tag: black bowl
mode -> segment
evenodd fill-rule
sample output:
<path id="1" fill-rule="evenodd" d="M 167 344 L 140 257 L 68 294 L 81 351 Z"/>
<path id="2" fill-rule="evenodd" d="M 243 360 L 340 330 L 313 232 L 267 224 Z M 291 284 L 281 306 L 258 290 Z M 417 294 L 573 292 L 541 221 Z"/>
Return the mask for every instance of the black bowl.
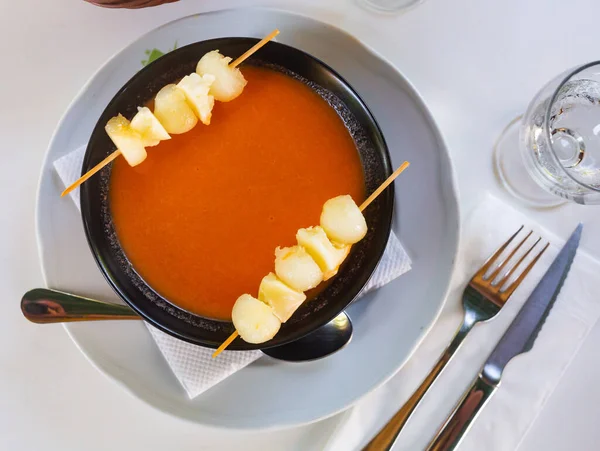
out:
<path id="1" fill-rule="evenodd" d="M 81 186 L 81 203 L 83 223 L 90 248 L 103 274 L 120 297 L 152 325 L 171 335 L 195 344 L 213 348 L 221 344 L 234 330 L 233 323 L 204 318 L 181 309 L 156 293 L 134 270 L 120 247 L 111 219 L 108 192 L 111 166 L 108 166 Z M 322 62 L 301 51 L 272 41 L 243 64 L 265 65 L 284 72 L 306 83 L 325 99 L 340 115 L 354 138 L 363 166 L 367 193 L 371 192 L 391 174 L 390 157 L 382 134 L 374 118 L 364 103 L 343 78 Z M 352 248 L 351 253 L 329 285 L 315 299 L 304 303 L 273 339 L 260 345 L 249 344 L 238 338 L 229 346 L 231 350 L 259 349 L 286 344 L 310 333 L 334 318 L 356 297 L 375 269 L 385 249 L 390 231 L 393 212 L 393 189 L 388 189 L 366 210 L 365 214 L 369 229 L 366 237 Z M 168 53 L 143 69 L 124 85 L 105 109 L 94 129 L 88 144 L 82 169 L 83 174 L 116 149 L 103 129 L 107 121 L 119 113 L 131 119 L 138 105 L 144 105 L 165 85 L 173 82 L 194 71 L 199 58 L 208 51 L 218 49 L 224 54 L 236 58 L 258 41 L 250 38 L 222 38 L 195 43 Z"/>

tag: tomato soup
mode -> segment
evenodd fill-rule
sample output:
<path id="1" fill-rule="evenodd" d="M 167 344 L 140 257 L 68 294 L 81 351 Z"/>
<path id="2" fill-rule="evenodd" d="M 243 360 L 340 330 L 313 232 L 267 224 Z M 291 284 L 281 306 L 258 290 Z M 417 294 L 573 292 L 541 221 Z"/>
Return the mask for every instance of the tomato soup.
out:
<path id="1" fill-rule="evenodd" d="M 318 224 L 322 205 L 329 198 L 342 194 L 350 194 L 358 204 L 364 199 L 364 181 L 361 163 L 354 141 L 337 113 L 316 93 L 300 81 L 271 69 L 248 66 L 242 69 L 248 83 L 241 96 L 228 103 L 215 103 L 211 125 L 198 124 L 193 130 L 148 149 L 148 157 L 141 165 L 131 168 L 122 157 L 113 164 L 110 183 L 110 209 L 117 236 L 127 257 L 137 272 L 157 293 L 181 308 L 205 317 L 228 320 L 236 299 L 244 292 L 256 296 L 262 277 L 273 270 L 275 247 L 294 245 L 296 229 Z"/>

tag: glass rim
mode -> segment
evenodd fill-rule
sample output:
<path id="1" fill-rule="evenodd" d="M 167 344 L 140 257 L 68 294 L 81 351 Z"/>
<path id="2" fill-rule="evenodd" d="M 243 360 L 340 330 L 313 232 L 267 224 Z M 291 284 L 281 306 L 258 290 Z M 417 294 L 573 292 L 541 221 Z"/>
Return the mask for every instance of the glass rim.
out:
<path id="1" fill-rule="evenodd" d="M 560 82 L 554 91 L 547 106 L 544 118 L 544 132 L 553 157 L 560 167 L 565 175 L 577 184 L 588 189 L 596 192 L 600 192 L 600 188 L 594 187 L 578 180 L 570 174 L 561 162 L 556 153 L 554 147 L 552 140 L 549 126 L 552 108 L 558 97 L 560 91 L 564 85 L 576 75 L 593 66 L 600 66 L 600 60 L 596 60 L 579 66 L 571 70 Z"/>

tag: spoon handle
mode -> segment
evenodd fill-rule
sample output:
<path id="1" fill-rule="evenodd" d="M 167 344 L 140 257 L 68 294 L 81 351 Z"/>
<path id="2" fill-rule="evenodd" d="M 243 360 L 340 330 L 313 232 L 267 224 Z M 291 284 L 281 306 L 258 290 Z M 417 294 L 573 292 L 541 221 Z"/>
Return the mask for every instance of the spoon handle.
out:
<path id="1" fill-rule="evenodd" d="M 38 288 L 28 291 L 21 300 L 21 309 L 24 315 L 29 321 L 42 324 L 53 323 L 82 321 L 137 319 L 142 318 L 127 306 L 103 302 L 67 293 L 49 289 Z"/>

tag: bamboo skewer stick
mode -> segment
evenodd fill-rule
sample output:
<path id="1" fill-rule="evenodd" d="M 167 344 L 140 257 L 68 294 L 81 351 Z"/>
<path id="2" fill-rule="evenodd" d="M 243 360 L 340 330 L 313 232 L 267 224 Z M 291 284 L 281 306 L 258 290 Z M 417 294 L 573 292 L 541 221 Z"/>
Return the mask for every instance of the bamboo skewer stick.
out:
<path id="1" fill-rule="evenodd" d="M 248 50 L 231 63 L 229 65 L 230 67 L 235 68 L 257 51 L 265 45 L 276 36 L 280 33 L 278 29 L 275 29 L 268 35 Z"/>
<path id="2" fill-rule="evenodd" d="M 410 163 L 407 161 L 405 161 L 362 203 L 359 207 L 360 210 L 363 211 L 392 183 L 405 169 L 409 167 Z M 222 352 L 237 338 L 239 334 L 236 330 L 218 347 L 212 355 L 212 358 L 215 358 Z"/>
<path id="3" fill-rule="evenodd" d="M 117 149 L 107 157 L 91 169 L 89 171 L 68 187 L 61 193 L 61 198 L 68 194 L 75 189 L 108 164 L 121 155 L 121 150 Z"/>
<path id="4" fill-rule="evenodd" d="M 393 181 L 411 164 L 407 161 L 406 161 L 399 166 L 378 188 L 360 205 L 359 210 L 364 211 Z"/>
<path id="5" fill-rule="evenodd" d="M 215 358 L 229 346 L 239 335 L 239 334 L 236 329 L 215 351 L 212 355 L 212 358 Z"/>
<path id="6" fill-rule="evenodd" d="M 61 193 L 61 197 L 63 197 L 75 189 L 116 158 L 121 155 L 121 150 L 116 150 L 68 187 Z M 265 45 L 276 36 L 280 33 L 278 29 L 275 29 L 268 35 L 231 63 L 230 62 L 229 67 L 235 68 L 257 51 Z"/>

